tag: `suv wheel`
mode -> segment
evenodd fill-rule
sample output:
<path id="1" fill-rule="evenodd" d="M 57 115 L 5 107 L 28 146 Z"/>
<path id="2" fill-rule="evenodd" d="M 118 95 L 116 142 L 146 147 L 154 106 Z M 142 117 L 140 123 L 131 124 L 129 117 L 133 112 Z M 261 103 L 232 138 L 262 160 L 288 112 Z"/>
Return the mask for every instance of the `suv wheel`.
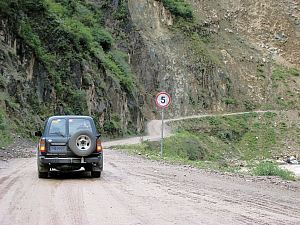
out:
<path id="1" fill-rule="evenodd" d="M 42 164 L 38 159 L 38 177 L 41 178 L 46 178 L 48 177 L 49 167 L 49 166 Z"/>
<path id="2" fill-rule="evenodd" d="M 38 177 L 41 178 L 48 178 L 48 172 L 38 172 Z"/>
<path id="3" fill-rule="evenodd" d="M 101 171 L 91 171 L 91 176 L 94 178 L 99 178 L 101 175 Z"/>

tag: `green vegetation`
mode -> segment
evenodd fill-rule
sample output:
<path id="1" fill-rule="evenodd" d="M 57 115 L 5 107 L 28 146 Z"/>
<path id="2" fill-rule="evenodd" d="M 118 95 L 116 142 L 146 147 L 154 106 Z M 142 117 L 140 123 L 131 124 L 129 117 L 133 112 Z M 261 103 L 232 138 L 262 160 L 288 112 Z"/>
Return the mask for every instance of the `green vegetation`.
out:
<path id="1" fill-rule="evenodd" d="M 40 118 L 45 118 L 54 113 L 75 114 L 88 114 L 87 100 L 86 96 L 91 84 L 97 84 L 96 89 L 98 96 L 102 96 L 107 89 L 106 82 L 113 82 L 113 85 L 129 95 L 133 95 L 137 90 L 135 77 L 128 64 L 127 54 L 116 48 L 116 41 L 112 34 L 105 28 L 104 19 L 104 10 L 110 9 L 108 3 L 95 4 L 89 1 L 83 0 L 14 0 L 0 3 L 0 11 L 5 17 L 9 18 L 12 27 L 23 40 L 31 49 L 37 58 L 35 62 L 39 62 L 39 70 L 43 75 L 42 86 L 47 92 L 47 101 L 42 101 L 38 93 L 32 93 L 30 90 L 25 97 L 29 104 L 33 114 L 38 114 Z M 126 1 L 120 1 L 121 5 L 115 13 L 114 17 L 119 20 L 125 20 L 128 14 L 128 10 Z M 6 81 L 4 78 L 0 78 L 0 87 L 5 87 Z M 17 112 L 17 105 L 14 105 L 12 111 Z M 108 125 L 107 133 L 112 132 Z M 19 123 L 23 126 L 23 121 Z M 25 119 L 31 120 L 32 118 Z"/>
<path id="2" fill-rule="evenodd" d="M 231 98 L 227 98 L 223 99 L 223 100 L 226 105 L 237 105 L 238 103 L 239 102 L 235 99 Z"/>
<path id="3" fill-rule="evenodd" d="M 279 65 L 274 65 L 274 67 L 272 73 L 272 87 L 274 88 L 273 93 L 274 104 L 273 107 L 272 106 L 273 109 L 275 104 L 277 108 L 283 109 L 298 109 L 300 106 L 299 98 L 300 96 L 298 92 L 297 81 L 299 78 L 300 72 L 298 69 L 294 68 L 289 68 Z"/>
<path id="4" fill-rule="evenodd" d="M 3 147 L 9 145 L 12 141 L 10 131 L 9 124 L 7 116 L 3 110 L 0 110 L 0 142 L 0 147 Z"/>
<path id="5" fill-rule="evenodd" d="M 196 32 L 192 32 L 194 33 L 189 33 L 189 38 L 190 40 L 188 45 L 190 49 L 193 54 L 191 56 L 191 60 L 196 60 L 195 64 L 198 64 L 199 60 L 199 57 L 201 57 L 201 64 L 205 65 L 207 67 L 209 64 L 212 68 L 215 67 L 223 65 L 217 55 L 212 52 L 209 48 L 208 45 L 200 34 Z"/>
<path id="6" fill-rule="evenodd" d="M 193 120 L 182 123 L 175 123 L 175 125 L 178 129 L 179 132 L 186 131 L 196 135 L 202 140 L 204 140 L 203 145 L 208 146 L 206 147 L 212 151 L 207 156 L 210 158 L 223 159 L 229 158 L 234 158 L 242 160 L 251 160 L 268 158 L 272 156 L 272 152 L 277 153 L 280 151 L 283 143 L 278 142 L 288 135 L 285 130 L 281 130 L 280 134 L 273 125 L 276 114 L 270 112 L 259 116 L 257 113 L 251 113 L 242 115 L 223 117 L 216 117 Z"/>
<path id="7" fill-rule="evenodd" d="M 33 0 L 27 0 L 20 2 L 11 3 L 4 4 L 4 12 L 9 15 L 14 15 L 18 14 L 16 24 L 20 27 L 19 34 L 30 47 L 32 47 L 39 60 L 43 62 L 47 70 L 54 77 L 56 88 L 60 94 L 67 92 L 72 95 L 71 89 L 74 88 L 65 86 L 68 71 L 64 70 L 59 62 L 67 63 L 74 58 L 90 60 L 92 57 L 96 57 L 107 71 L 109 76 L 113 76 L 113 79 L 120 84 L 123 89 L 129 92 L 133 91 L 135 84 L 134 77 L 126 61 L 120 57 L 115 57 L 114 40 L 111 34 L 105 30 L 103 23 L 102 12 L 85 1 L 47 0 L 31 1 Z"/>
<path id="8" fill-rule="evenodd" d="M 258 176 L 276 176 L 280 177 L 285 180 L 295 180 L 295 177 L 293 173 L 287 170 L 283 169 L 282 170 L 279 166 L 272 162 L 261 162 L 254 170 L 254 174 Z"/>
<path id="9" fill-rule="evenodd" d="M 247 111 L 251 111 L 257 108 L 257 105 L 253 102 L 250 100 L 246 100 L 244 101 L 243 102 L 243 106 L 244 104 L 245 108 Z"/>
<path id="10" fill-rule="evenodd" d="M 258 175 L 264 175 L 262 171 L 272 170 L 269 175 L 277 175 L 286 179 L 290 179 L 286 174 L 279 169 L 275 170 L 276 165 L 270 168 L 264 165 L 257 165 L 257 161 L 276 158 L 282 154 L 285 149 L 286 144 L 286 140 L 297 140 L 300 128 L 298 124 L 285 121 L 286 116 L 271 112 L 261 114 L 255 113 L 251 113 L 240 115 L 221 117 L 222 116 L 185 120 L 171 123 L 172 127 L 178 132 L 173 136 L 165 139 L 164 152 L 164 159 L 174 161 L 187 163 L 204 168 L 209 168 L 228 171 L 235 172 L 240 170 L 241 166 L 247 166 L 249 172 L 253 171 Z M 159 143 L 144 142 L 143 144 L 136 146 L 124 146 L 122 147 L 136 153 L 140 153 L 154 159 L 158 159 L 160 150 Z"/>
<path id="11" fill-rule="evenodd" d="M 282 66 L 276 65 L 274 71 L 273 69 L 273 74 L 272 79 L 275 81 L 282 81 L 294 76 L 296 76 L 296 77 L 300 75 L 300 71 L 298 69 L 294 68 L 287 68 Z"/>
<path id="12" fill-rule="evenodd" d="M 178 17 L 181 17 L 185 19 L 193 19 L 193 13 L 189 4 L 184 0 L 162 0 L 163 5 L 174 15 Z"/>
<path id="13" fill-rule="evenodd" d="M 106 132 L 107 133 L 111 136 L 114 136 L 123 135 L 123 131 L 121 123 L 121 119 L 120 119 L 119 115 L 113 114 L 110 120 L 105 121 L 104 127 L 103 127 Z"/>
<path id="14" fill-rule="evenodd" d="M 114 13 L 113 15 L 116 20 L 122 21 L 124 21 L 122 22 L 127 21 L 128 14 L 129 12 L 127 2 L 124 0 L 120 0 L 118 8 Z"/>
<path id="15" fill-rule="evenodd" d="M 257 74 L 262 77 L 265 78 L 266 74 L 265 76 L 266 72 L 265 69 L 266 71 L 266 69 L 264 64 L 258 64 L 257 67 Z"/>

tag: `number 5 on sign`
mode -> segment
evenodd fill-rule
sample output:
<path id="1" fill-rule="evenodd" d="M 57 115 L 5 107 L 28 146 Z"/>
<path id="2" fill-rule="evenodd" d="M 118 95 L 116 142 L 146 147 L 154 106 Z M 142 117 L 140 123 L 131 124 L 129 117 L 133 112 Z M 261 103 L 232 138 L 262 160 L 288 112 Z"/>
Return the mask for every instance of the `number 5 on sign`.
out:
<path id="1" fill-rule="evenodd" d="M 171 98 L 169 94 L 165 92 L 161 92 L 157 94 L 156 99 L 156 105 L 160 108 L 166 108 L 170 105 L 171 101 Z"/>

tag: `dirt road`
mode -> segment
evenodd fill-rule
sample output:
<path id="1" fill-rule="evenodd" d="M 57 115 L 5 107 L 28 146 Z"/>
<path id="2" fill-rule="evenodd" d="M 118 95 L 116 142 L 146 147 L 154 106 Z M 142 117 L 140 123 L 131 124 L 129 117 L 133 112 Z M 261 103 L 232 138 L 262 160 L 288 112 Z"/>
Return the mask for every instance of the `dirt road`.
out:
<path id="1" fill-rule="evenodd" d="M 146 136 L 134 137 L 126 139 L 116 140 L 106 142 L 102 145 L 105 147 L 109 147 L 121 145 L 136 144 L 140 143 L 145 140 L 154 141 L 160 140 L 161 136 L 161 120 L 152 120 L 147 124 L 146 131 L 147 135 Z M 168 123 L 168 122 L 184 120 L 190 119 L 201 118 L 209 117 L 241 115 L 252 113 L 257 113 L 274 112 L 269 110 L 270 111 L 261 111 L 243 112 L 220 114 L 207 114 L 188 116 L 184 117 L 180 117 L 173 119 L 166 119 L 165 122 Z M 166 124 L 164 128 L 164 137 L 167 137 L 172 135 L 172 131 L 170 127 Z"/>
<path id="2" fill-rule="evenodd" d="M 280 181 L 277 185 L 269 181 L 251 177 L 242 177 L 216 174 L 193 168 L 187 166 L 171 165 L 161 162 L 151 161 L 138 156 L 133 156 L 117 151 L 105 149 L 105 158 L 104 169 L 101 179 L 91 179 L 88 173 L 80 171 L 69 174 L 52 173 L 50 179 L 37 179 L 36 158 L 16 159 L 6 162 L 0 161 L 0 225 L 21 225 L 25 224 L 56 225 L 72 224 L 79 225 L 98 224 L 121 225 L 164 225 L 173 224 L 184 225 L 203 224 L 207 225 L 228 224 L 279 224 L 300 225 L 300 182 L 282 184 Z M 148 126 L 148 136 L 104 143 L 106 147 L 121 144 L 128 144 L 139 143 L 142 139 L 159 140 L 160 121 L 152 121 Z M 171 136 L 171 130 L 167 127 L 165 133 Z M 196 116 L 203 117 L 208 115 Z"/>
<path id="3" fill-rule="evenodd" d="M 125 225 L 142 224 L 160 225 L 176 224 L 180 225 L 205 224 L 215 225 L 220 224 L 300 224 L 300 186 L 296 183 L 291 184 L 292 190 L 262 181 L 254 182 L 243 178 L 218 175 L 183 166 L 165 164 L 161 162 L 150 161 L 136 156 L 131 156 L 124 153 L 106 149 L 105 156 L 105 169 L 101 179 L 90 179 L 87 173 L 79 172 L 65 175 L 53 174 L 51 179 L 37 179 L 35 158 L 10 160 L 7 164 L 2 162 L 0 172 L 0 225 L 38 224 L 53 225 L 74 224 L 81 225 L 96 224 Z"/>

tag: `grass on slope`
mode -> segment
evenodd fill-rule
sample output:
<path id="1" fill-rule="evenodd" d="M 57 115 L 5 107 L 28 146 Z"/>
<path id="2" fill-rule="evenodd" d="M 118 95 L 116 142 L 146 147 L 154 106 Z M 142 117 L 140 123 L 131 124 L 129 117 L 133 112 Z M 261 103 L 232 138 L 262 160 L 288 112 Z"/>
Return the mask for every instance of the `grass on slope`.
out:
<path id="1" fill-rule="evenodd" d="M 190 5 L 184 0 L 162 0 L 163 5 L 174 15 L 178 17 L 181 17 L 185 19 L 193 19 L 193 13 Z"/>
<path id="2" fill-rule="evenodd" d="M 294 176 L 282 170 L 275 164 L 258 164 L 258 162 L 275 159 L 283 154 L 287 148 L 286 144 L 288 140 L 291 145 L 297 148 L 300 143 L 297 138 L 300 133 L 300 128 L 297 122 L 298 114 L 294 119 L 289 118 L 284 114 L 278 114 L 270 112 L 262 114 L 252 113 L 248 114 L 222 117 L 212 117 L 186 120 L 172 123 L 173 128 L 178 131 L 174 136 L 165 139 L 164 155 L 164 159 L 174 161 L 188 163 L 203 168 L 208 168 L 226 171 L 237 172 L 245 167 L 244 171 L 258 175 L 275 175 L 280 176 L 285 179 L 293 179 Z M 122 146 L 132 152 L 146 155 L 150 158 L 155 159 L 159 158 L 160 145 L 157 143 L 144 142 L 143 144 L 135 146 Z"/>
<path id="3" fill-rule="evenodd" d="M 12 1 L 0 2 L 0 14 L 7 19 L 20 40 L 30 47 L 30 50 L 24 47 L 27 55 L 33 51 L 39 66 L 38 71 L 45 76 L 41 81 L 43 88 L 47 90 L 47 101 L 42 101 L 38 93 L 25 88 L 24 95 L 26 100 L 23 105 L 30 111 L 25 118 L 21 117 L 17 125 L 25 129 L 29 129 L 25 121 L 30 121 L 30 125 L 36 121 L 28 115 L 37 115 L 41 118 L 46 118 L 53 114 L 62 113 L 66 114 L 89 115 L 88 99 L 88 91 L 93 84 L 95 84 L 95 91 L 103 103 L 108 101 L 106 94 L 105 94 L 112 84 L 118 89 L 130 96 L 134 96 L 138 87 L 136 79 L 128 63 L 128 55 L 116 46 L 116 39 L 105 25 L 105 12 L 109 9 L 110 4 L 99 3 L 83 0 L 20 0 Z M 105 126 L 112 129 L 102 131 L 108 135 L 116 130 L 119 131 L 119 127 L 109 126 Z M 6 87 L 6 80 L 0 78 L 0 86 Z M 93 116 L 97 117 L 101 114 L 95 111 Z M 13 112 L 18 110 L 13 108 Z M 43 125 L 39 123 L 40 128 Z M 135 127 L 131 130 L 135 131 Z"/>
<path id="4" fill-rule="evenodd" d="M 6 114 L 2 111 L 4 110 L 0 110 L 0 147 L 4 147 L 8 145 L 12 142 L 12 139 L 10 133 L 9 123 Z"/>
<path id="5" fill-rule="evenodd" d="M 289 170 L 282 169 L 277 165 L 273 162 L 269 162 L 267 161 L 259 164 L 255 167 L 253 171 L 255 175 L 260 176 L 278 176 L 286 180 L 294 180 L 295 178 L 292 172 L 288 171 Z"/>

